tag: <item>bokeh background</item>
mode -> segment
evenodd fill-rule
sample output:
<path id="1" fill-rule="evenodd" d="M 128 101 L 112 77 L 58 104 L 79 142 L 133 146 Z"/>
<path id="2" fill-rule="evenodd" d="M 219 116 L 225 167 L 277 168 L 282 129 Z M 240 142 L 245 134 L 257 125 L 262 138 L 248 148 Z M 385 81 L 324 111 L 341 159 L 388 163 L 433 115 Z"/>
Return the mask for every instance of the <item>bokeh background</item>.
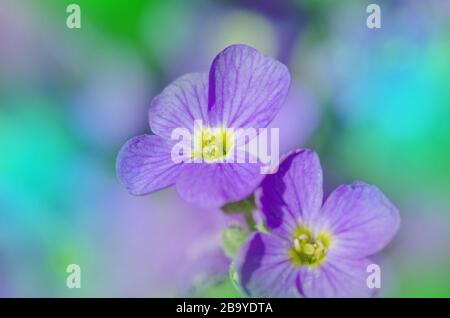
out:
<path id="1" fill-rule="evenodd" d="M 187 72 L 207 70 L 214 55 L 229 44 L 246 43 L 284 62 L 291 70 L 293 81 L 288 100 L 271 126 L 281 128 L 281 153 L 299 147 L 312 147 L 320 153 L 328 193 L 339 184 L 359 179 L 379 186 L 401 211 L 402 225 L 398 236 L 379 258 L 382 265 L 382 297 L 438 297 L 450 295 L 450 0 L 337 1 L 329 0 L 266 1 L 262 0 L 223 1 L 65 0 L 0 0 L 0 297 L 66 297 L 239 296 L 228 278 L 228 261 L 221 249 L 221 232 L 224 226 L 242 221 L 219 211 L 197 209 L 181 201 L 172 188 L 144 197 L 130 197 L 115 177 L 115 157 L 122 144 L 131 136 L 149 132 L 146 115 L 152 97 L 177 77 Z M 372 1 L 382 8 L 382 29 L 366 28 L 366 7 Z M 72 2 L 81 6 L 82 29 L 66 28 L 66 6 Z M 82 272 L 82 289 L 66 288 L 67 264 L 80 264 Z"/>

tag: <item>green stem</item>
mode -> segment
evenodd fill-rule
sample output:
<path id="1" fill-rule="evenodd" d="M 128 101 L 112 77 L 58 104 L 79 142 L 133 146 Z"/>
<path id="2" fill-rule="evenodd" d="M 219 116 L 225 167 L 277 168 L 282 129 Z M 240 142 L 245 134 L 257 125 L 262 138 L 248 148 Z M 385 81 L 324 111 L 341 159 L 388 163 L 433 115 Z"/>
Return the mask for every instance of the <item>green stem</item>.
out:
<path id="1" fill-rule="evenodd" d="M 257 229 L 256 223 L 253 217 L 253 211 L 257 209 L 254 200 L 254 194 L 245 199 L 240 201 L 234 202 L 229 203 L 223 206 L 222 209 L 224 213 L 231 214 L 243 214 L 247 225 L 250 231 L 256 231 Z"/>
<path id="2" fill-rule="evenodd" d="M 256 223 L 253 217 L 253 214 L 251 209 L 245 209 L 243 212 L 244 217 L 248 227 L 251 232 L 256 231 Z"/>

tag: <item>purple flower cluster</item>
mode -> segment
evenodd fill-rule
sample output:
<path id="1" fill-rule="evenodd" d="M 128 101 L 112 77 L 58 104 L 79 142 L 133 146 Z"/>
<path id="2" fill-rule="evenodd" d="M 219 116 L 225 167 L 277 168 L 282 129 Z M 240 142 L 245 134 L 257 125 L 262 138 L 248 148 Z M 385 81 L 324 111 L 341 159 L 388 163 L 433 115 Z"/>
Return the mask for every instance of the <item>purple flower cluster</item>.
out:
<path id="1" fill-rule="evenodd" d="M 278 112 L 287 94 L 290 81 L 290 75 L 285 65 L 260 53 L 247 45 L 234 45 L 227 48 L 217 55 L 213 62 L 209 73 L 196 73 L 184 75 L 168 86 L 152 102 L 149 113 L 150 126 L 155 135 L 143 135 L 132 138 L 123 147 L 118 156 L 117 163 L 117 175 L 130 192 L 135 195 L 147 194 L 175 184 L 180 196 L 187 201 L 203 206 L 219 207 L 228 202 L 240 200 L 250 195 L 260 183 L 263 177 L 258 163 L 222 163 L 214 160 L 204 163 L 190 164 L 174 163 L 171 157 L 171 151 L 175 143 L 171 138 L 172 131 L 179 128 L 185 128 L 194 134 L 194 122 L 200 120 L 206 127 L 206 132 L 210 133 L 214 129 L 259 128 L 266 127 Z M 202 143 L 207 144 L 211 141 L 202 136 Z M 214 159 L 213 153 L 210 158 Z"/>
<path id="2" fill-rule="evenodd" d="M 260 172 L 259 163 L 229 163 L 218 160 L 227 155 L 228 147 L 220 148 L 215 144 L 215 128 L 227 139 L 228 128 L 265 128 L 279 111 L 288 91 L 290 76 L 286 66 L 245 45 L 233 45 L 218 54 L 212 64 L 209 74 L 197 73 L 184 75 L 168 86 L 152 102 L 149 114 L 149 122 L 154 135 L 143 135 L 132 138 L 122 147 L 117 160 L 117 174 L 131 194 L 143 195 L 175 184 L 179 195 L 185 200 L 202 206 L 217 207 L 246 198 L 255 191 L 256 204 L 270 233 L 254 232 L 240 249 L 235 262 L 240 287 L 248 296 L 265 297 L 370 297 L 375 292 L 367 286 L 367 268 L 371 261 L 369 257 L 381 251 L 391 240 L 399 228 L 400 218 L 397 210 L 378 188 L 361 182 L 339 186 L 323 204 L 322 171 L 317 154 L 311 150 L 297 150 L 284 157 L 276 173 L 264 177 Z M 170 138 L 174 129 L 185 128 L 194 134 L 194 123 L 200 120 L 206 125 L 199 138 L 201 144 L 207 152 L 208 162 L 190 164 L 172 161 L 171 153 L 175 142 Z"/>
<path id="3" fill-rule="evenodd" d="M 252 296 L 265 297 L 365 297 L 372 296 L 375 290 L 367 286 L 367 267 L 372 263 L 368 257 L 381 251 L 391 240 L 399 228 L 400 221 L 399 212 L 377 187 L 360 182 L 339 186 L 327 199 L 323 205 L 322 171 L 317 154 L 310 150 L 298 150 L 284 157 L 278 172 L 265 178 L 257 195 L 258 204 L 270 233 L 254 233 L 242 249 L 236 261 L 241 285 L 244 291 Z"/>

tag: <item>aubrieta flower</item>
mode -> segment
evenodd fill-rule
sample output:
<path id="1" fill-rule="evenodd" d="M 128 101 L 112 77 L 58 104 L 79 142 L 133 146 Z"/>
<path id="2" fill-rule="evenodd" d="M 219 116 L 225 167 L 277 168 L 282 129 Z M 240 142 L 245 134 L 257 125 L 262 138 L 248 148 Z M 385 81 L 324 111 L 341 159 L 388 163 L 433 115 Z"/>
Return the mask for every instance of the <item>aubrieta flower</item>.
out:
<path id="1" fill-rule="evenodd" d="M 143 135 L 132 138 L 123 147 L 118 156 L 117 163 L 117 174 L 130 193 L 137 195 L 143 195 L 176 184 L 177 190 L 181 197 L 190 202 L 205 206 L 220 206 L 228 202 L 240 200 L 251 194 L 263 179 L 259 163 L 231 163 L 222 161 L 232 152 L 233 142 L 232 130 L 239 128 L 264 128 L 270 123 L 279 110 L 287 94 L 290 80 L 290 75 L 285 65 L 260 53 L 247 45 L 232 45 L 224 50 L 215 57 L 209 73 L 195 73 L 184 75 L 168 86 L 152 101 L 149 113 L 149 123 L 155 135 Z M 192 163 L 175 163 L 171 158 L 171 151 L 176 141 L 171 140 L 171 133 L 178 128 L 187 128 L 202 151 L 193 151 L 193 155 L 203 157 L 204 161 Z M 202 121 L 202 131 L 194 136 L 194 121 Z"/>
<path id="2" fill-rule="evenodd" d="M 322 171 L 317 154 L 311 150 L 298 150 L 286 156 L 283 160 L 277 173 L 266 177 L 257 193 L 258 204 L 270 233 L 255 232 L 237 255 L 236 266 L 241 287 L 248 295 L 257 297 L 368 297 L 374 294 L 375 289 L 370 289 L 366 284 L 368 276 L 367 267 L 372 262 L 368 257 L 381 251 L 391 240 L 399 228 L 400 220 L 398 210 L 377 187 L 360 182 L 339 186 L 328 198 L 323 205 Z"/>

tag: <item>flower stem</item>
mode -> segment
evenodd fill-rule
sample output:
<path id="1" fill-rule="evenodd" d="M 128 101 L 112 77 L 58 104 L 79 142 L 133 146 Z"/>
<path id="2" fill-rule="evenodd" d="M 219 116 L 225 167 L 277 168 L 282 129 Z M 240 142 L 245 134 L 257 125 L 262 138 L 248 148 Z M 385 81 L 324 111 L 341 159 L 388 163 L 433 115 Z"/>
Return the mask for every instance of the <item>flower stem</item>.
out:
<path id="1" fill-rule="evenodd" d="M 253 212 L 256 208 L 255 200 L 253 194 L 247 198 L 243 200 L 235 202 L 229 203 L 222 207 L 223 213 L 232 214 L 243 214 L 247 225 L 250 231 L 252 232 L 257 230 L 256 223 L 253 217 Z"/>
<path id="2" fill-rule="evenodd" d="M 256 223 L 253 217 L 253 215 L 252 210 L 248 209 L 247 209 L 243 211 L 243 214 L 248 227 L 251 232 L 256 231 Z"/>

